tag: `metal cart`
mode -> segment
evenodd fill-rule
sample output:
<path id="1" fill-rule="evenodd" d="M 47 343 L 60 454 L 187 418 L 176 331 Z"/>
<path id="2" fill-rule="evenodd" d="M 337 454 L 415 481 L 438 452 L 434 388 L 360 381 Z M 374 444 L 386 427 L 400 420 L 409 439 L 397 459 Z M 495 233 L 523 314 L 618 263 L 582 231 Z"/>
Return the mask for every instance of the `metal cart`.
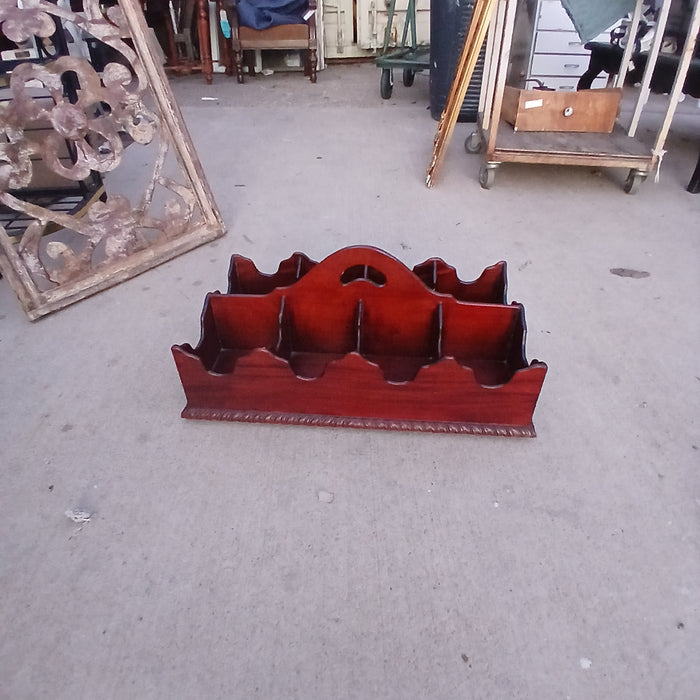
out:
<path id="1" fill-rule="evenodd" d="M 530 132 L 516 131 L 501 118 L 501 112 L 517 4 L 517 0 L 499 0 L 495 21 L 491 24 L 489 36 L 489 52 L 487 56 L 487 76 L 482 86 L 483 111 L 480 115 L 479 128 L 465 140 L 465 149 L 470 153 L 487 152 L 479 173 L 479 182 L 485 190 L 493 185 L 496 171 L 502 162 L 511 162 L 629 168 L 629 173 L 623 189 L 628 193 L 635 193 L 648 174 L 656 168 L 664 152 L 663 148 L 682 89 L 700 23 L 700 0 L 696 0 L 684 51 L 669 99 L 667 112 L 651 149 L 634 138 L 642 110 L 648 99 L 652 73 L 659 51 L 671 0 L 664 0 L 630 126 L 625 129 L 618 121 L 611 134 L 552 132 Z M 642 0 L 638 0 L 630 28 L 630 35 L 635 36 L 641 13 Z M 620 65 L 628 66 L 634 42 L 628 42 Z M 616 79 L 615 87 L 622 87 L 626 72 L 622 69 Z"/>
<path id="2" fill-rule="evenodd" d="M 383 99 L 390 99 L 393 89 L 393 72 L 394 68 L 403 70 L 403 83 L 407 88 L 413 84 L 416 73 L 430 68 L 430 46 L 417 44 L 415 0 L 408 0 L 401 42 L 396 48 L 390 51 L 389 47 L 391 32 L 396 10 L 396 0 L 390 0 L 387 23 L 381 55 L 375 59 L 375 64 L 382 69 L 380 80 L 380 94 Z M 411 32 L 410 44 L 407 44 L 409 27 Z"/>

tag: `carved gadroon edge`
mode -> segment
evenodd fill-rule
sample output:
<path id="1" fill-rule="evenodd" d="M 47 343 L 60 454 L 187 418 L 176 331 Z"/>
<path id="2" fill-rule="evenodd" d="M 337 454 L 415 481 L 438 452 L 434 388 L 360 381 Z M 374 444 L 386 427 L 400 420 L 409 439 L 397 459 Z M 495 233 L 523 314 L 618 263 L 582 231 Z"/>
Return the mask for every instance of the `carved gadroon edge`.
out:
<path id="1" fill-rule="evenodd" d="M 533 425 L 517 426 L 494 425 L 469 422 L 428 421 L 414 420 L 373 418 L 310 414 L 265 412 L 250 410 L 220 409 L 186 407 L 181 414 L 183 418 L 199 420 L 213 420 L 252 423 L 299 425 L 318 427 L 330 427 L 439 433 L 464 434 L 504 437 L 536 437 L 536 433 Z"/>

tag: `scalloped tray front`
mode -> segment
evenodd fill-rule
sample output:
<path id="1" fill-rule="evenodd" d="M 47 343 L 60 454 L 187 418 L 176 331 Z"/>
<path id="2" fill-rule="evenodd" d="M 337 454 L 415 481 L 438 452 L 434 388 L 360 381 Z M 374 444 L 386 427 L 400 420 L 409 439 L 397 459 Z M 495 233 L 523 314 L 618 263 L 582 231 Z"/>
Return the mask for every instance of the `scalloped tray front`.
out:
<path id="1" fill-rule="evenodd" d="M 439 261 L 429 261 L 411 271 L 390 255 L 368 246 L 340 250 L 317 264 L 300 255 L 296 260 L 304 274 L 290 274 L 295 256 L 282 263 L 276 275 L 262 276 L 247 259 L 233 256 L 230 294 L 209 294 L 205 300 L 200 341 L 194 350 L 188 343 L 171 348 L 188 402 L 181 415 L 188 418 L 519 436 L 535 436 L 532 417 L 547 368 L 541 361 L 528 364 L 524 354 L 525 328 L 523 306 L 464 301 L 472 284 L 459 282 L 453 269 Z M 494 294 L 499 298 L 505 294 L 505 262 L 484 271 L 491 291 L 479 285 L 471 288 L 478 299 Z M 441 285 L 454 293 L 438 291 L 426 276 L 449 281 Z"/>

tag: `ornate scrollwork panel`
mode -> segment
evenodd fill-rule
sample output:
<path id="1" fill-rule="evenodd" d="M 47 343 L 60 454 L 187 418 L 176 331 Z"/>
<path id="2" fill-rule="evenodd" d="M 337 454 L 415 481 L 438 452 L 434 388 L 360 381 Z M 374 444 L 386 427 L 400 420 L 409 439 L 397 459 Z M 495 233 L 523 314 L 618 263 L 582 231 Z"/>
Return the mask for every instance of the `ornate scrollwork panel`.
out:
<path id="1" fill-rule="evenodd" d="M 0 92 L 0 268 L 13 286 L 28 315 L 33 319 L 113 285 L 224 233 L 224 229 L 172 93 L 151 42 L 155 40 L 145 23 L 138 0 L 122 0 L 104 10 L 98 0 L 83 0 L 81 12 L 73 11 L 66 0 L 0 0 L 0 35 L 5 55 L 19 60 L 3 60 L 4 82 Z M 65 42 L 66 32 L 71 33 L 72 43 Z"/>

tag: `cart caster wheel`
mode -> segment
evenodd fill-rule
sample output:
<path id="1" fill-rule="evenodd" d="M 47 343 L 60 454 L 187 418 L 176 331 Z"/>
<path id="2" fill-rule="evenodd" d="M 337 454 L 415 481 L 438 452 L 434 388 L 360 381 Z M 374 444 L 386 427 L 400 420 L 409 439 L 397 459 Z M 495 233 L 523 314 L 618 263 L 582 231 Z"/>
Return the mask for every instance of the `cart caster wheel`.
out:
<path id="1" fill-rule="evenodd" d="M 639 170 L 631 169 L 624 185 L 624 191 L 628 194 L 636 194 L 641 184 L 646 178 L 647 174 Z"/>
<path id="2" fill-rule="evenodd" d="M 482 148 L 482 142 L 480 134 L 477 132 L 472 132 L 466 139 L 464 143 L 464 147 L 466 152 L 472 154 L 476 154 L 481 152 Z"/>
<path id="3" fill-rule="evenodd" d="M 380 94 L 383 99 L 390 99 L 393 89 L 393 70 L 384 68 L 382 71 L 380 81 Z"/>
<path id="4" fill-rule="evenodd" d="M 495 178 L 495 172 L 498 165 L 496 164 L 483 164 L 480 169 L 479 174 L 479 183 L 483 189 L 489 189 L 493 186 Z"/>
<path id="5" fill-rule="evenodd" d="M 403 85 L 406 87 L 410 87 L 413 85 L 415 76 L 415 71 L 409 68 L 403 69 Z"/>

